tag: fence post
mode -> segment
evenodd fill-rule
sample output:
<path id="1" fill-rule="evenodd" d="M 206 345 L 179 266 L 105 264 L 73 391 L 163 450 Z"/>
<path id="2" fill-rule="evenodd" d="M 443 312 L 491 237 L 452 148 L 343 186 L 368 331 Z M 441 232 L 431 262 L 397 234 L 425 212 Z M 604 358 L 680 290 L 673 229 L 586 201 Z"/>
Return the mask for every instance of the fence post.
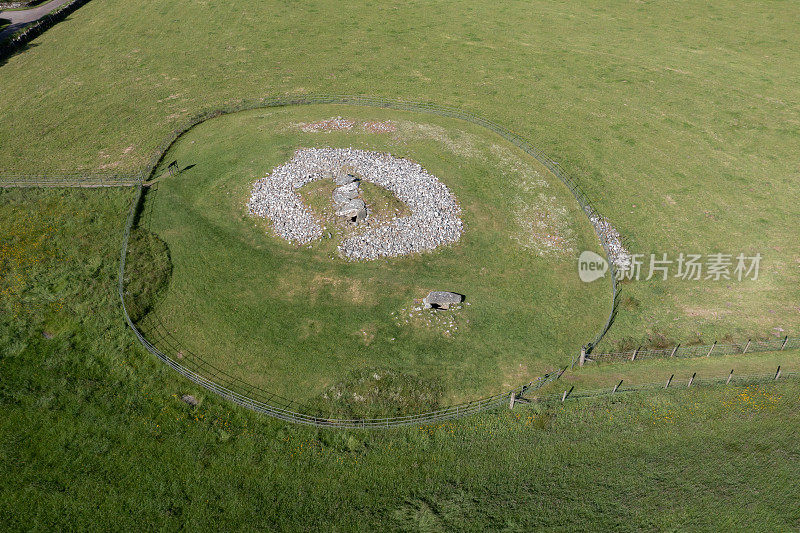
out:
<path id="1" fill-rule="evenodd" d="M 621 381 L 616 385 L 615 386 L 612 391 L 612 394 L 616 392 L 623 382 L 623 380 L 619 380 Z"/>
<path id="2" fill-rule="evenodd" d="M 635 361 L 635 359 L 641 346 L 639 347 L 633 351 L 630 361 Z"/>
<path id="3" fill-rule="evenodd" d="M 693 381 L 696 375 L 696 372 L 694 372 L 688 383 L 687 388 L 691 387 L 693 383 Z"/>
<path id="4" fill-rule="evenodd" d="M 717 343 L 715 340 L 711 347 L 707 355 L 707 357 L 709 357 L 714 349 Z"/>
<path id="5" fill-rule="evenodd" d="M 563 393 L 562 398 L 562 404 L 566 399 L 569 395 L 570 395 L 574 388 L 574 386 L 573 386 L 567 391 L 566 389 Z"/>
<path id="6" fill-rule="evenodd" d="M 727 386 L 730 383 L 732 376 L 734 372 L 734 369 L 731 369 L 730 373 L 727 379 L 726 384 Z"/>
<path id="7" fill-rule="evenodd" d="M 788 340 L 788 334 L 785 338 L 781 348 L 781 350 L 783 350 L 787 344 Z"/>
<path id="8" fill-rule="evenodd" d="M 776 372 L 774 380 L 776 380 L 776 382 L 779 378 L 781 373 L 781 369 L 780 365 L 779 365 Z"/>
<path id="9" fill-rule="evenodd" d="M 674 375 L 673 373 L 668 379 L 666 383 L 665 388 L 666 389 L 670 386 L 672 379 L 673 381 Z"/>
<path id="10" fill-rule="evenodd" d="M 751 339 L 748 339 L 748 340 L 744 349 L 742 353 L 745 354 L 747 351 L 751 343 Z"/>
<path id="11" fill-rule="evenodd" d="M 512 410 L 513 410 L 515 402 L 515 397 L 516 395 L 513 391 L 510 396 L 509 409 Z"/>
<path id="12" fill-rule="evenodd" d="M 677 351 L 680 346 L 680 344 L 679 342 L 674 348 L 670 356 L 670 357 L 674 357 Z"/>
<path id="13" fill-rule="evenodd" d="M 586 347 L 582 346 L 580 353 L 579 366 L 584 366 L 586 357 Z"/>

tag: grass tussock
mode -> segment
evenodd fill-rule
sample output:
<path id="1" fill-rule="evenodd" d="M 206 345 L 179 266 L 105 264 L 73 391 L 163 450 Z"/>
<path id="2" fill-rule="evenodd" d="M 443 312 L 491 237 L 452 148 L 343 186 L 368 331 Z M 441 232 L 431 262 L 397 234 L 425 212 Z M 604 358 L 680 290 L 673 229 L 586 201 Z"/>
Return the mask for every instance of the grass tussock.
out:
<path id="1" fill-rule="evenodd" d="M 427 379 L 386 368 L 372 368 L 353 372 L 345 379 L 328 388 L 321 396 L 316 406 L 324 412 L 340 418 L 375 418 L 387 416 L 399 416 L 424 412 L 438 409 L 443 396 L 443 388 L 441 383 L 434 379 Z"/>

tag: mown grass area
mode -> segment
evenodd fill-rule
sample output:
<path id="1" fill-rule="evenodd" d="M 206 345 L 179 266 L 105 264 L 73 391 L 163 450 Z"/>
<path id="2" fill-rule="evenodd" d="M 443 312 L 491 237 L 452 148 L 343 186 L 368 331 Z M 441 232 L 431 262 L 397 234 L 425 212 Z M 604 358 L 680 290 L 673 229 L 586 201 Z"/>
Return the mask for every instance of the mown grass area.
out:
<path id="1" fill-rule="evenodd" d="M 308 0 L 292 3 L 244 1 L 231 3 L 100 0 L 89 4 L 33 42 L 33 47 L 7 61 L 0 76 L 0 115 L 10 118 L 0 125 L 0 172 L 74 171 L 78 169 L 137 170 L 167 133 L 199 109 L 243 99 L 277 95 L 343 93 L 399 97 L 452 104 L 481 113 L 522 134 L 553 157 L 597 199 L 598 206 L 630 242 L 632 251 L 644 253 L 763 254 L 761 279 L 747 283 L 658 281 L 625 284 L 626 303 L 602 350 L 664 336 L 669 342 L 754 338 L 796 332 L 800 321 L 800 245 L 795 238 L 800 201 L 796 162 L 799 91 L 795 72 L 799 59 L 796 2 L 690 2 L 677 9 L 672 4 L 612 2 L 506 2 L 502 5 L 476 0 L 451 5 L 427 2 L 351 5 L 325 0 Z"/>
<path id="2" fill-rule="evenodd" d="M 635 394 L 549 406 L 524 406 L 450 423 L 383 432 L 321 431 L 290 425 L 249 412 L 193 386 L 139 347 L 123 322 L 116 296 L 117 248 L 131 192 L 124 190 L 0 190 L 0 240 L 3 244 L 0 303 L 0 518 L 4 530 L 57 529 L 198 529 L 225 523 L 225 529 L 475 531 L 496 530 L 733 529 L 792 530 L 800 526 L 800 494 L 796 491 L 800 384 L 796 380 L 756 385 L 672 390 L 663 394 Z M 194 409 L 179 399 L 187 392 L 200 400 Z M 159 250 L 156 242 L 144 237 L 150 250 Z"/>
<path id="3" fill-rule="evenodd" d="M 408 375 L 412 381 L 430 383 L 444 403 L 476 399 L 521 385 L 569 360 L 601 330 L 610 308 L 608 284 L 584 285 L 574 273 L 578 251 L 588 248 L 601 252 L 592 228 L 565 186 L 540 164 L 493 133 L 452 119 L 402 112 L 339 106 L 311 106 L 292 109 L 250 111 L 213 119 L 185 134 L 164 159 L 163 167 L 176 160 L 184 171 L 175 177 L 163 176 L 145 198 L 142 227 L 165 241 L 174 269 L 163 302 L 142 323 L 142 330 L 159 346 L 185 358 L 199 357 L 247 383 L 301 402 L 320 396 L 356 371 Z M 269 221 L 250 216 L 246 206 L 254 182 L 289 160 L 296 149 L 309 146 L 350 147 L 387 152 L 416 161 L 450 188 L 461 206 L 465 230 L 459 242 L 428 253 L 376 261 L 348 262 L 335 251 L 346 224 L 328 220 L 326 231 L 334 235 L 307 246 L 294 246 L 274 235 Z M 432 311 L 440 320 L 409 320 L 410 309 L 431 290 L 451 290 L 465 295 L 468 303 L 460 310 Z M 331 183 L 320 181 L 299 192 L 322 219 L 332 216 Z M 393 215 L 401 204 L 382 188 L 365 186 L 363 195 L 376 217 Z M 305 133 L 300 124 L 315 124 L 337 115 L 356 122 L 351 130 Z M 370 133 L 363 125 L 390 121 L 396 132 Z M 439 325 L 443 317 L 453 317 L 454 325 Z"/>

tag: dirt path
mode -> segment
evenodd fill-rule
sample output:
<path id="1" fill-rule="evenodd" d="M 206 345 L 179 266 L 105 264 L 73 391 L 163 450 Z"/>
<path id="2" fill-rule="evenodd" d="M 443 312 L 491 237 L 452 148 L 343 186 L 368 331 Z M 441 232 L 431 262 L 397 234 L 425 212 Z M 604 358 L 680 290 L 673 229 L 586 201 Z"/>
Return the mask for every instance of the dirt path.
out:
<path id="1" fill-rule="evenodd" d="M 4 18 L 11 21 L 10 25 L 0 32 L 0 42 L 27 24 L 33 22 L 46 15 L 56 8 L 70 1 L 71 0 L 53 0 L 31 9 L 15 11 L 14 10 L 0 11 L 0 18 Z"/>

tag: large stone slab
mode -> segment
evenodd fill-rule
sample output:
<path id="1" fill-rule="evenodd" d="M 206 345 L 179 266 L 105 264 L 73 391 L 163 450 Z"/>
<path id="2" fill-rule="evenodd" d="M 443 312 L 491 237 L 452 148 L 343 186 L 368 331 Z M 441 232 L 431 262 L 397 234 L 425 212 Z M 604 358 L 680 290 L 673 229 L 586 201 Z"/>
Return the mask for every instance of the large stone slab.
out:
<path id="1" fill-rule="evenodd" d="M 464 297 L 463 295 L 456 293 L 444 291 L 431 291 L 423 300 L 424 308 L 449 309 L 450 305 L 455 305 L 459 304 L 463 301 Z"/>
<path id="2" fill-rule="evenodd" d="M 358 182 L 351 182 L 353 183 L 338 187 L 334 190 L 332 195 L 334 203 L 338 205 L 341 204 L 345 204 L 359 196 L 359 186 Z"/>
<path id="3" fill-rule="evenodd" d="M 352 172 L 344 170 L 336 172 L 334 178 L 334 182 L 340 186 L 349 184 L 357 181 L 357 176 Z"/>
<path id="4" fill-rule="evenodd" d="M 365 218 L 367 214 L 365 202 L 358 198 L 351 200 L 344 204 L 336 211 L 336 215 L 345 217 L 356 223 L 360 222 Z"/>

